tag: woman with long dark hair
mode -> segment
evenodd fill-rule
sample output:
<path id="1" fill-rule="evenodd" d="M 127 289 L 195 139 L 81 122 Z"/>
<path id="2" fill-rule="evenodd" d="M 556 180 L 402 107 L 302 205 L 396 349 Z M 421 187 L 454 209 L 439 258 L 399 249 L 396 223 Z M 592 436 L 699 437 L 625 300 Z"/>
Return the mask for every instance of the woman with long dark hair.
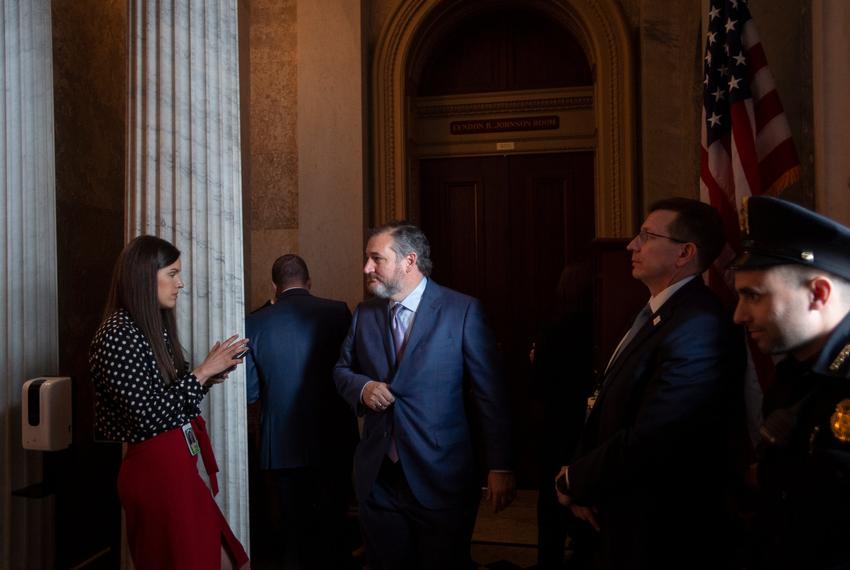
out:
<path id="1" fill-rule="evenodd" d="M 248 558 L 212 497 L 217 492 L 216 465 L 199 404 L 212 385 L 223 381 L 231 368 L 243 361 L 238 357 L 248 342 L 235 336 L 214 344 L 203 362 L 192 370 L 186 361 L 176 327 L 175 308 L 179 292 L 182 287 L 180 251 L 164 239 L 140 235 L 123 249 L 116 264 L 102 323 L 91 345 L 90 362 L 95 392 L 96 436 L 101 439 L 128 443 L 118 480 L 118 492 L 125 514 L 128 544 L 136 570 L 175 568 L 204 570 L 247 567 Z M 209 478 L 210 488 L 202 480 L 196 467 L 199 454 Z"/>

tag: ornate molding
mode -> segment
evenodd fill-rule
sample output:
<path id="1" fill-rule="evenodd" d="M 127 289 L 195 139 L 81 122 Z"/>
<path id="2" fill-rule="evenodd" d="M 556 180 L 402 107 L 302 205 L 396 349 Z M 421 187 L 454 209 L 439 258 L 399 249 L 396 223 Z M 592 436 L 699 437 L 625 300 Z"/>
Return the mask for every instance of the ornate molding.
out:
<path id="1" fill-rule="evenodd" d="M 415 106 L 416 115 L 420 117 L 440 117 L 458 115 L 468 115 L 554 111 L 560 111 L 574 109 L 587 109 L 593 106 L 593 96 L 574 96 L 568 97 L 491 102 L 463 103 L 456 104 L 446 103 L 419 102 Z"/>

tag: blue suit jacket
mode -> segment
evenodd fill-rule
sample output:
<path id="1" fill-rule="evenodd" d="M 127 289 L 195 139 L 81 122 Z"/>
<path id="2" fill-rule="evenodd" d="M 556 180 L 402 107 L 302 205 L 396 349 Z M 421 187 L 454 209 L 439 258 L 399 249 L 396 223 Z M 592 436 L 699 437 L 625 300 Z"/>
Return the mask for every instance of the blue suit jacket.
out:
<path id="1" fill-rule="evenodd" d="M 689 568 L 700 568 L 697 559 L 712 567 L 706 555 L 719 552 L 723 543 L 716 534 L 722 527 L 723 490 L 731 472 L 729 445 L 739 427 L 743 435 L 742 415 L 745 356 L 742 331 L 736 327 L 698 275 L 664 303 L 611 364 L 604 377 L 600 395 L 584 427 L 579 448 L 569 467 L 570 490 L 576 503 L 597 506 L 606 568 L 640 568 L 683 567 L 682 552 L 701 553 L 687 558 Z"/>
<path id="2" fill-rule="evenodd" d="M 350 314 L 345 303 L 311 296 L 306 289 L 291 289 L 279 295 L 276 303 L 249 315 L 246 321 L 246 335 L 250 340 L 251 351 L 246 359 L 247 391 L 248 404 L 261 399 L 262 407 L 260 464 L 263 469 L 295 468 L 316 465 L 331 465 L 344 459 L 347 448 L 348 458 L 356 440 L 356 421 L 350 410 L 335 392 L 332 380 L 333 367 L 350 322 Z"/>
<path id="3" fill-rule="evenodd" d="M 419 502 L 428 508 L 445 508 L 456 505 L 471 492 L 478 492 L 478 474 L 465 401 L 470 399 L 477 407 L 488 469 L 511 469 L 509 412 L 505 385 L 498 366 L 494 343 L 477 300 L 438 285 L 429 279 L 414 319 L 403 357 L 396 367 L 388 319 L 388 300 L 374 298 L 359 305 L 336 367 L 334 375 L 338 391 L 349 404 L 365 417 L 361 439 L 355 454 L 355 487 L 359 500 L 368 498 L 394 433 L 401 464 L 412 491 Z M 385 411 L 376 414 L 360 403 L 360 393 L 370 379 L 388 382 L 397 401 Z"/>

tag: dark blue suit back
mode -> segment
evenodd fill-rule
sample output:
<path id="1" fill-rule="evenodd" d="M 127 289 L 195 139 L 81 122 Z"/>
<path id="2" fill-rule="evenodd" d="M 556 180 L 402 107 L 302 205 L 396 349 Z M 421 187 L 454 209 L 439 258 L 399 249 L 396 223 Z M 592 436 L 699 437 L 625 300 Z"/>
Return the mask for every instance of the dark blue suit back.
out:
<path id="1" fill-rule="evenodd" d="M 350 322 L 350 313 L 343 302 L 313 297 L 306 289 L 291 289 L 281 294 L 275 303 L 249 316 L 246 320 L 246 334 L 250 340 L 251 351 L 246 362 L 248 402 L 262 400 L 261 441 L 260 462 L 263 469 L 295 468 L 328 463 L 351 447 L 356 439 L 356 424 L 353 414 L 335 392 L 332 380 L 332 370 Z"/>

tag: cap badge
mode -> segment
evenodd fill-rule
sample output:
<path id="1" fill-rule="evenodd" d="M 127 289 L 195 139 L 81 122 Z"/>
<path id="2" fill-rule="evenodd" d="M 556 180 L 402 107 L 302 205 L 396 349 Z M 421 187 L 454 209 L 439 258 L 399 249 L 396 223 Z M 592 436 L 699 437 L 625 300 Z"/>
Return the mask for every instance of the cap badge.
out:
<path id="1" fill-rule="evenodd" d="M 748 203 L 749 197 L 743 197 L 741 207 L 739 211 L 739 223 L 741 230 L 743 234 L 748 235 L 750 232 L 748 214 Z"/>
<path id="2" fill-rule="evenodd" d="M 837 372 L 843 365 L 847 359 L 850 354 L 850 344 L 846 344 L 842 349 L 837 355 L 828 368 L 832 372 Z"/>
<path id="3" fill-rule="evenodd" d="M 831 416 L 830 423 L 831 429 L 837 440 L 844 442 L 850 442 L 850 399 L 845 399 L 836 404 L 835 413 Z"/>
<path id="4" fill-rule="evenodd" d="M 801 259 L 808 262 L 814 262 L 814 253 L 811 251 L 805 250 L 807 251 L 802 251 L 800 255 Z"/>

